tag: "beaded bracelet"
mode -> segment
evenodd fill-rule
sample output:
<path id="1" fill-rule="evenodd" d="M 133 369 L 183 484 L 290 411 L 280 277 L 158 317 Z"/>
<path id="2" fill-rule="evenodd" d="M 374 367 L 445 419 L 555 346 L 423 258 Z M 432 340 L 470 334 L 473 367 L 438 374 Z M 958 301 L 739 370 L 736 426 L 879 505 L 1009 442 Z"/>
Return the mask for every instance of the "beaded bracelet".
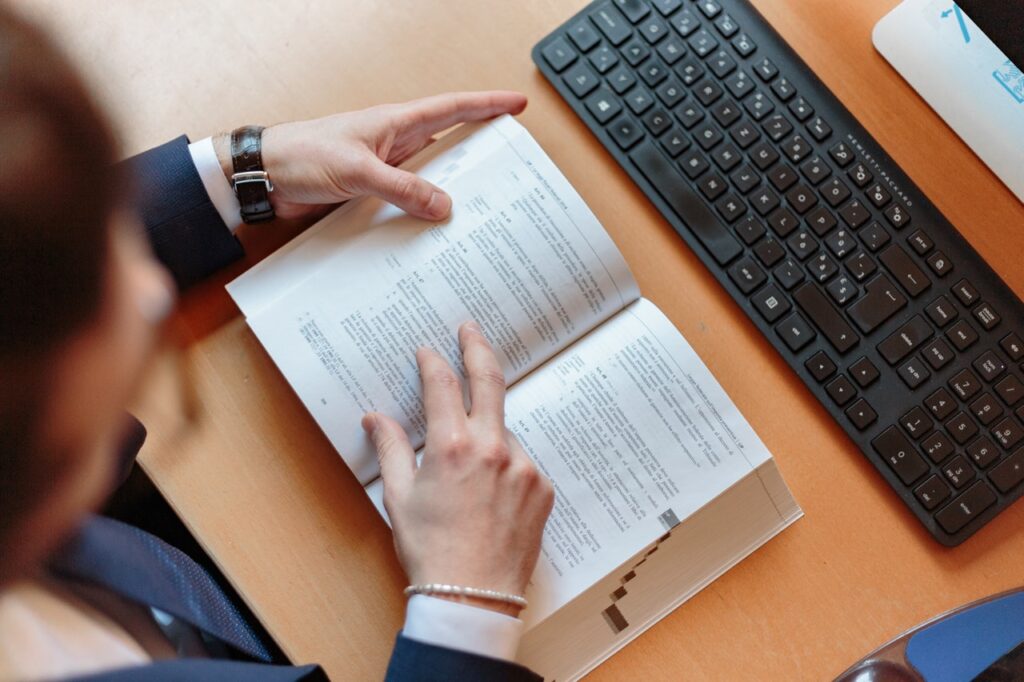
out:
<path id="1" fill-rule="evenodd" d="M 529 603 L 524 597 L 517 595 L 493 590 L 436 583 L 418 585 L 410 585 L 403 590 L 406 597 L 418 594 L 428 595 L 435 594 L 473 597 L 488 600 L 511 604 L 525 609 Z"/>

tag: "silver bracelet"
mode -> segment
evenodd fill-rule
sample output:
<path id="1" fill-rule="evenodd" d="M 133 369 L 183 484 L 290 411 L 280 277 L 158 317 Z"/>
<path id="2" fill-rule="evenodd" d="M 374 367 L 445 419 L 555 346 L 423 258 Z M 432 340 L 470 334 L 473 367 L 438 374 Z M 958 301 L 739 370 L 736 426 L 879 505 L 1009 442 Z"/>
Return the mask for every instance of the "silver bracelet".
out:
<path id="1" fill-rule="evenodd" d="M 436 583 L 418 585 L 410 585 L 403 590 L 406 597 L 418 594 L 428 595 L 437 594 L 474 597 L 482 599 L 508 603 L 526 609 L 529 603 L 523 596 L 493 590 Z"/>

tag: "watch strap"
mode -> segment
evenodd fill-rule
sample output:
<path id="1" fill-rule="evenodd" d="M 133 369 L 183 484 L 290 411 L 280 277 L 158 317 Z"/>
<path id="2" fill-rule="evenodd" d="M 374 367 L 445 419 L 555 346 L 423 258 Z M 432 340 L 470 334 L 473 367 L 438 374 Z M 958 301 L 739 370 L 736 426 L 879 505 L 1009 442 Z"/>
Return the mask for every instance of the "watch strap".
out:
<path id="1" fill-rule="evenodd" d="M 245 223 L 256 223 L 272 220 L 275 216 L 268 193 L 273 190 L 273 185 L 263 166 L 261 150 L 262 126 L 244 126 L 234 130 L 231 134 L 230 148 L 234 174 L 231 183 L 239 202 L 241 217 Z"/>

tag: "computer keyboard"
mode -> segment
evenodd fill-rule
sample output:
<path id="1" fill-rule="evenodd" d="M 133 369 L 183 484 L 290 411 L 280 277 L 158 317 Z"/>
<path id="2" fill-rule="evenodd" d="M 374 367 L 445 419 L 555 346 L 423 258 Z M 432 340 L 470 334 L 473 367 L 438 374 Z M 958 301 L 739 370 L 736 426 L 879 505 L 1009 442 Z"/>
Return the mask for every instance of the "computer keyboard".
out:
<path id="1" fill-rule="evenodd" d="M 532 52 L 539 69 L 828 410 L 930 533 L 944 545 L 958 545 L 1024 493 L 1024 305 L 749 3 L 742 0 L 600 0 L 589 5 L 541 41 Z M 832 453 L 819 453 L 824 467 Z"/>

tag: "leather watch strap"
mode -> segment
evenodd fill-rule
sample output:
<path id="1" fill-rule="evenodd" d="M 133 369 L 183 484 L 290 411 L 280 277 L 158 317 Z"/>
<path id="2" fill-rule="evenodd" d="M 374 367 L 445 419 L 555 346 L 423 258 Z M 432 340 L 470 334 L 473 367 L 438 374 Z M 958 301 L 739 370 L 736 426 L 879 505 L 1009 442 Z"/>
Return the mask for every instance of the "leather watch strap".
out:
<path id="1" fill-rule="evenodd" d="M 275 216 L 269 197 L 269 192 L 273 190 L 273 186 L 263 166 L 261 151 L 262 126 L 244 126 L 234 130 L 231 135 L 231 154 L 234 173 L 232 177 L 232 184 L 240 204 L 242 220 L 247 223 L 256 223 L 272 220 Z"/>

